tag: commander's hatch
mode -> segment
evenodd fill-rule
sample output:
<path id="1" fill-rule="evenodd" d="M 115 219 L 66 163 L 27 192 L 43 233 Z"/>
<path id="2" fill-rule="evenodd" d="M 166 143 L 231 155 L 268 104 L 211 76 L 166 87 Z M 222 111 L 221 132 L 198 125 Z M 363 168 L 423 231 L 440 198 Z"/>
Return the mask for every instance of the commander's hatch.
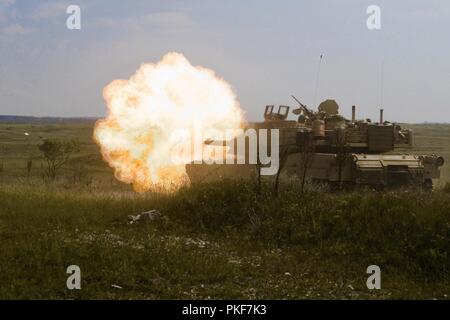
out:
<path id="1" fill-rule="evenodd" d="M 274 112 L 275 106 L 273 105 L 267 105 L 265 108 L 264 119 L 267 121 L 280 121 L 285 120 L 287 119 L 290 107 L 288 106 L 280 105 L 277 112 Z"/>

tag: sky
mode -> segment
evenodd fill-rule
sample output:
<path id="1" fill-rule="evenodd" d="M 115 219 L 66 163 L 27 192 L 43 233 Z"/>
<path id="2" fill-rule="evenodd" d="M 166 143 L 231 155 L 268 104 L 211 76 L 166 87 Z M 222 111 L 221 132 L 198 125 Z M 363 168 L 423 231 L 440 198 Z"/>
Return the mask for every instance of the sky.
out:
<path id="1" fill-rule="evenodd" d="M 402 122 L 450 122 L 450 0 L 322 0 L 279 0 L 202 0 L 183 1 L 115 0 L 66 1 L 0 0 L 0 114 L 44 116 L 104 116 L 107 111 L 102 96 L 103 87 L 115 79 L 128 79 L 142 63 L 159 61 L 165 53 L 172 51 L 183 53 L 193 64 L 210 68 L 232 85 L 248 120 L 261 120 L 264 108 L 267 104 L 296 106 L 291 93 L 313 109 L 322 100 L 331 98 L 338 102 L 342 114 L 350 117 L 352 105 L 356 105 L 358 118 L 378 119 L 378 108 L 384 108 L 386 120 Z M 66 26 L 67 15 L 66 8 L 73 3 L 81 8 L 81 30 L 69 30 Z M 368 30 L 366 23 L 369 16 L 366 12 L 368 5 L 378 5 L 380 9 L 381 30 Z M 323 55 L 319 73 L 319 55 Z"/>

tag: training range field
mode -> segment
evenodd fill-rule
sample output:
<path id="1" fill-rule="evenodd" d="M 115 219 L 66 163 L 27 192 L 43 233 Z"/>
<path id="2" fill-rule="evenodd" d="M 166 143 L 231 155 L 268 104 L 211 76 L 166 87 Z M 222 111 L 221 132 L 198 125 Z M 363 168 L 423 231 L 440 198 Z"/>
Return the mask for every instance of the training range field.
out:
<path id="1" fill-rule="evenodd" d="M 29 298 L 58 299 L 85 298 L 156 299 L 227 298 L 258 299 L 339 298 L 352 299 L 427 298 L 448 299 L 450 283 L 450 188 L 444 184 L 450 180 L 450 125 L 409 125 L 415 132 L 416 149 L 410 152 L 442 155 L 447 162 L 442 171 L 443 178 L 436 191 L 429 193 L 413 190 L 380 193 L 370 192 L 331 193 L 319 188 L 309 188 L 303 197 L 298 194 L 296 181 L 284 182 L 279 197 L 275 198 L 269 183 L 257 192 L 253 183 L 233 182 L 195 186 L 170 194 L 151 192 L 136 194 L 129 185 L 122 184 L 113 177 L 113 172 L 101 159 L 98 148 L 92 140 L 93 122 L 60 123 L 0 123 L 0 299 Z M 44 138 L 79 139 L 82 148 L 63 169 L 54 183 L 43 180 L 43 162 L 37 146 Z M 382 290 L 368 290 L 366 268 L 374 264 L 380 266 L 382 273 Z M 81 290 L 67 290 L 68 265 L 78 265 L 81 269 Z M 129 224 L 128 216 L 153 209 L 161 211 L 161 218 Z"/>
<path id="2" fill-rule="evenodd" d="M 4 182 L 15 181 L 28 178 L 27 164 L 28 160 L 32 159 L 32 169 L 30 173 L 30 178 L 41 178 L 42 174 L 41 166 L 45 164 L 37 147 L 43 139 L 78 139 L 81 144 L 81 151 L 74 155 L 70 163 L 63 168 L 63 179 L 69 181 L 74 172 L 82 172 L 82 182 L 87 183 L 108 184 L 126 191 L 130 189 L 117 182 L 112 173 L 113 172 L 102 159 L 98 147 L 94 142 L 92 137 L 94 122 L 86 120 L 78 123 L 72 121 L 65 123 L 61 121 L 53 123 L 52 122 L 43 124 L 39 123 L 30 124 L 22 123 L 5 123 L 0 121 L 0 169 L 3 163 L 3 169 L 0 173 L 0 179 Z M 441 187 L 450 181 L 450 124 L 411 124 L 402 126 L 408 129 L 412 129 L 414 133 L 415 146 L 414 150 L 399 150 L 395 152 L 422 154 L 435 154 L 443 156 L 446 162 L 441 171 L 441 180 L 436 187 Z"/>

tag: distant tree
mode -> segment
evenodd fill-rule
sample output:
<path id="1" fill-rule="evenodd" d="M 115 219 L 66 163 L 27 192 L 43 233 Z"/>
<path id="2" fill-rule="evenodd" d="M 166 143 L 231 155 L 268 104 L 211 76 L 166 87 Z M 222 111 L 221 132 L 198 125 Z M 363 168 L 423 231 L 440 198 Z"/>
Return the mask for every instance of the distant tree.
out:
<path id="1" fill-rule="evenodd" d="M 45 139 L 38 147 L 42 154 L 44 158 L 46 164 L 45 173 L 46 177 L 52 180 L 55 179 L 59 170 L 70 158 L 74 153 L 80 151 L 80 146 L 78 140 L 63 141 L 55 139 Z"/>
<path id="2" fill-rule="evenodd" d="M 79 183 L 83 183 L 87 185 L 91 184 L 93 180 L 91 176 L 88 176 L 88 171 L 86 167 L 84 162 L 80 161 L 75 161 L 71 160 L 69 165 L 72 170 L 73 176 L 73 182 L 74 184 Z"/>

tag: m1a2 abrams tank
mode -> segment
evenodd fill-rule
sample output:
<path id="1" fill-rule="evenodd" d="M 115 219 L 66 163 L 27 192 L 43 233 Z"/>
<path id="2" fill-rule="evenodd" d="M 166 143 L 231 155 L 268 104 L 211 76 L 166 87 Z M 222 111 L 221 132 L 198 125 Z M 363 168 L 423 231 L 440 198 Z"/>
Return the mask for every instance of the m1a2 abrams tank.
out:
<path id="1" fill-rule="evenodd" d="M 263 122 L 249 124 L 248 127 L 256 130 L 267 129 L 279 129 L 279 144 L 280 170 L 283 175 L 297 175 L 300 179 L 329 184 L 333 186 L 369 186 L 379 188 L 405 186 L 418 186 L 428 189 L 433 188 L 433 180 L 440 178 L 440 168 L 444 162 L 444 158 L 434 155 L 396 154 L 392 152 L 398 148 L 404 149 L 413 147 L 413 135 L 411 130 L 402 129 L 400 125 L 383 120 L 383 110 L 380 110 L 380 118 L 378 122 L 373 122 L 369 119 L 356 121 L 356 108 L 352 106 L 352 119 L 347 119 L 339 114 L 339 105 L 333 100 L 326 100 L 319 105 L 317 111 L 311 110 L 294 97 L 300 107 L 292 111 L 298 117 L 297 120 L 288 120 L 290 106 L 280 106 L 276 112 L 275 106 L 266 106 Z M 191 182 L 218 180 L 228 178 L 250 179 L 258 175 L 261 165 L 257 164 L 216 164 L 212 165 L 200 164 L 188 164 L 186 170 Z M 237 152 L 235 148 L 229 152 Z"/>

